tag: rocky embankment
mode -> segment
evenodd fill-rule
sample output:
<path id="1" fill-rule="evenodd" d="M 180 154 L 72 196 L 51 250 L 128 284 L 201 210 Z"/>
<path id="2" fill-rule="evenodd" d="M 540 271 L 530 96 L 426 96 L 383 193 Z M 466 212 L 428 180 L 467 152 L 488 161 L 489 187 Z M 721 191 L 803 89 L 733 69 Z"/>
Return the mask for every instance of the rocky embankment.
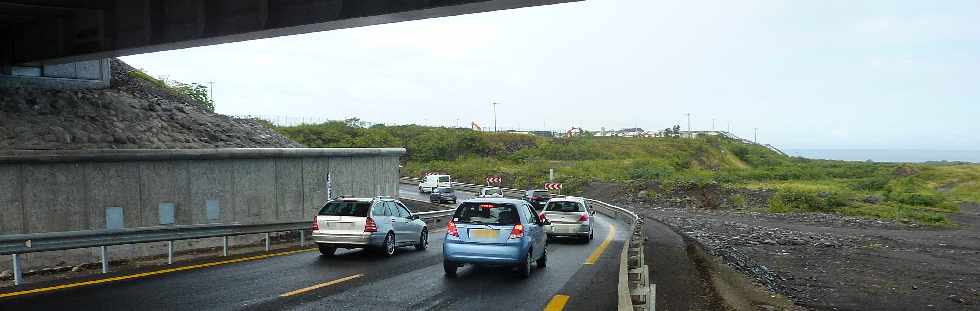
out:
<path id="1" fill-rule="evenodd" d="M 760 212 L 751 205 L 741 209 L 727 208 L 707 209 L 698 204 L 703 198 L 700 191 L 673 192 L 660 196 L 630 194 L 626 187 L 604 184 L 593 187 L 591 196 L 634 207 L 643 217 L 656 220 L 669 226 L 672 230 L 701 245 L 707 253 L 722 259 L 732 269 L 740 272 L 771 291 L 790 298 L 799 306 L 814 310 L 980 310 L 980 204 L 962 204 L 961 213 L 954 218 L 960 227 L 955 229 L 929 228 L 887 221 L 817 213 L 775 214 Z M 724 190 L 735 193 L 748 194 L 739 190 Z"/>
<path id="2" fill-rule="evenodd" d="M 0 150 L 103 149 L 123 149 L 146 148 L 151 149 L 204 148 L 290 147 L 303 147 L 251 120 L 233 118 L 205 110 L 191 98 L 173 93 L 128 74 L 133 68 L 119 60 L 112 60 L 112 88 L 101 90 L 62 91 L 24 88 L 0 88 Z"/>

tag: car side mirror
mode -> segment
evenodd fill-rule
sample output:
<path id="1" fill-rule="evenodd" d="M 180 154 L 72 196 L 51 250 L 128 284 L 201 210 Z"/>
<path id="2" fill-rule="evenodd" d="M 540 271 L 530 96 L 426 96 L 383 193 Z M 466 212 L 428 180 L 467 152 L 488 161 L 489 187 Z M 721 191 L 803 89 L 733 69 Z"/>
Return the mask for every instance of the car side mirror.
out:
<path id="1" fill-rule="evenodd" d="M 413 214 L 411 217 L 411 219 L 415 220 L 419 220 L 420 218 L 420 216 L 416 215 Z"/>
<path id="2" fill-rule="evenodd" d="M 591 215 L 594 215 L 592 216 L 596 215 L 596 211 L 594 210 L 592 210 L 591 213 Z"/>
<path id="3" fill-rule="evenodd" d="M 544 225 L 551 225 L 551 224 L 550 220 L 549 220 L 545 218 L 545 219 L 542 220 L 541 224 Z"/>

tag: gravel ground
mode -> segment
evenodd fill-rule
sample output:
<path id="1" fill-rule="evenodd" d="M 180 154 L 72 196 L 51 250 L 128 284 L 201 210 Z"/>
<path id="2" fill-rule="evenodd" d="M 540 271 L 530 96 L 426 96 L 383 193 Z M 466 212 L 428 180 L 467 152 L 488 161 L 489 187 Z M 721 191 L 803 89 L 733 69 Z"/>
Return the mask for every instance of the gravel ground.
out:
<path id="1" fill-rule="evenodd" d="M 656 219 L 672 227 L 676 231 L 703 244 L 706 252 L 719 257 L 733 269 L 741 272 L 772 292 L 787 296 L 800 306 L 814 310 L 980 310 L 980 204 L 963 204 L 961 213 L 951 218 L 961 225 L 959 229 L 934 229 L 885 221 L 825 214 L 772 214 L 750 210 L 687 208 L 663 208 L 655 202 L 645 202 L 606 185 L 592 196 L 635 207 L 645 217 Z"/>

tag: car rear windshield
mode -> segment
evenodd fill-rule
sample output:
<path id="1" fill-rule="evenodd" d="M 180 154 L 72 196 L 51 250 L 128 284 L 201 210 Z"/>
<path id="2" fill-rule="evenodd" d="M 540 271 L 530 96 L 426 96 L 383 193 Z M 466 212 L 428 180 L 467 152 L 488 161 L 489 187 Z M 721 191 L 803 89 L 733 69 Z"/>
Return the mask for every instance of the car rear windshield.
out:
<path id="1" fill-rule="evenodd" d="M 486 194 L 491 195 L 500 194 L 501 192 L 501 190 L 499 189 L 486 189 L 485 192 Z"/>
<path id="2" fill-rule="evenodd" d="M 532 194 L 532 196 L 549 197 L 550 195 L 551 194 L 547 191 L 533 191 Z"/>
<path id="3" fill-rule="evenodd" d="M 456 211 L 453 217 L 455 223 L 472 224 L 507 225 L 511 225 L 519 223 L 519 216 L 517 208 L 511 204 L 500 204 L 472 202 L 465 202 Z"/>
<path id="4" fill-rule="evenodd" d="M 544 211 L 567 212 L 584 212 L 585 210 L 583 205 L 577 202 L 571 201 L 550 201 Z"/>
<path id="5" fill-rule="evenodd" d="M 324 216 L 346 216 L 367 217 L 369 211 L 371 207 L 371 202 L 345 201 L 332 201 L 334 202 L 329 202 L 320 210 L 318 214 Z"/>
<path id="6" fill-rule="evenodd" d="M 446 176 L 440 176 L 442 177 L 438 177 L 438 182 L 448 182 L 450 181 L 450 177 Z"/>
<path id="7" fill-rule="evenodd" d="M 442 193 L 453 193 L 454 191 L 453 189 L 449 188 L 437 188 L 436 191 Z"/>

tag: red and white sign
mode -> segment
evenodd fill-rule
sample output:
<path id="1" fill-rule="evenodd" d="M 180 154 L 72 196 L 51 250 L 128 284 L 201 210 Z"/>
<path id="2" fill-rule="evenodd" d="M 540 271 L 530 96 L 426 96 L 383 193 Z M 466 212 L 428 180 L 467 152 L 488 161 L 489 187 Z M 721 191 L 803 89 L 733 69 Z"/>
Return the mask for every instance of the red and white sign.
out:
<path id="1" fill-rule="evenodd" d="M 544 189 L 549 190 L 561 190 L 562 188 L 562 184 L 560 183 L 545 183 L 544 185 Z"/>
<path id="2" fill-rule="evenodd" d="M 486 177 L 486 182 L 489 184 L 498 184 L 502 182 L 502 178 L 498 176 L 490 176 Z"/>

